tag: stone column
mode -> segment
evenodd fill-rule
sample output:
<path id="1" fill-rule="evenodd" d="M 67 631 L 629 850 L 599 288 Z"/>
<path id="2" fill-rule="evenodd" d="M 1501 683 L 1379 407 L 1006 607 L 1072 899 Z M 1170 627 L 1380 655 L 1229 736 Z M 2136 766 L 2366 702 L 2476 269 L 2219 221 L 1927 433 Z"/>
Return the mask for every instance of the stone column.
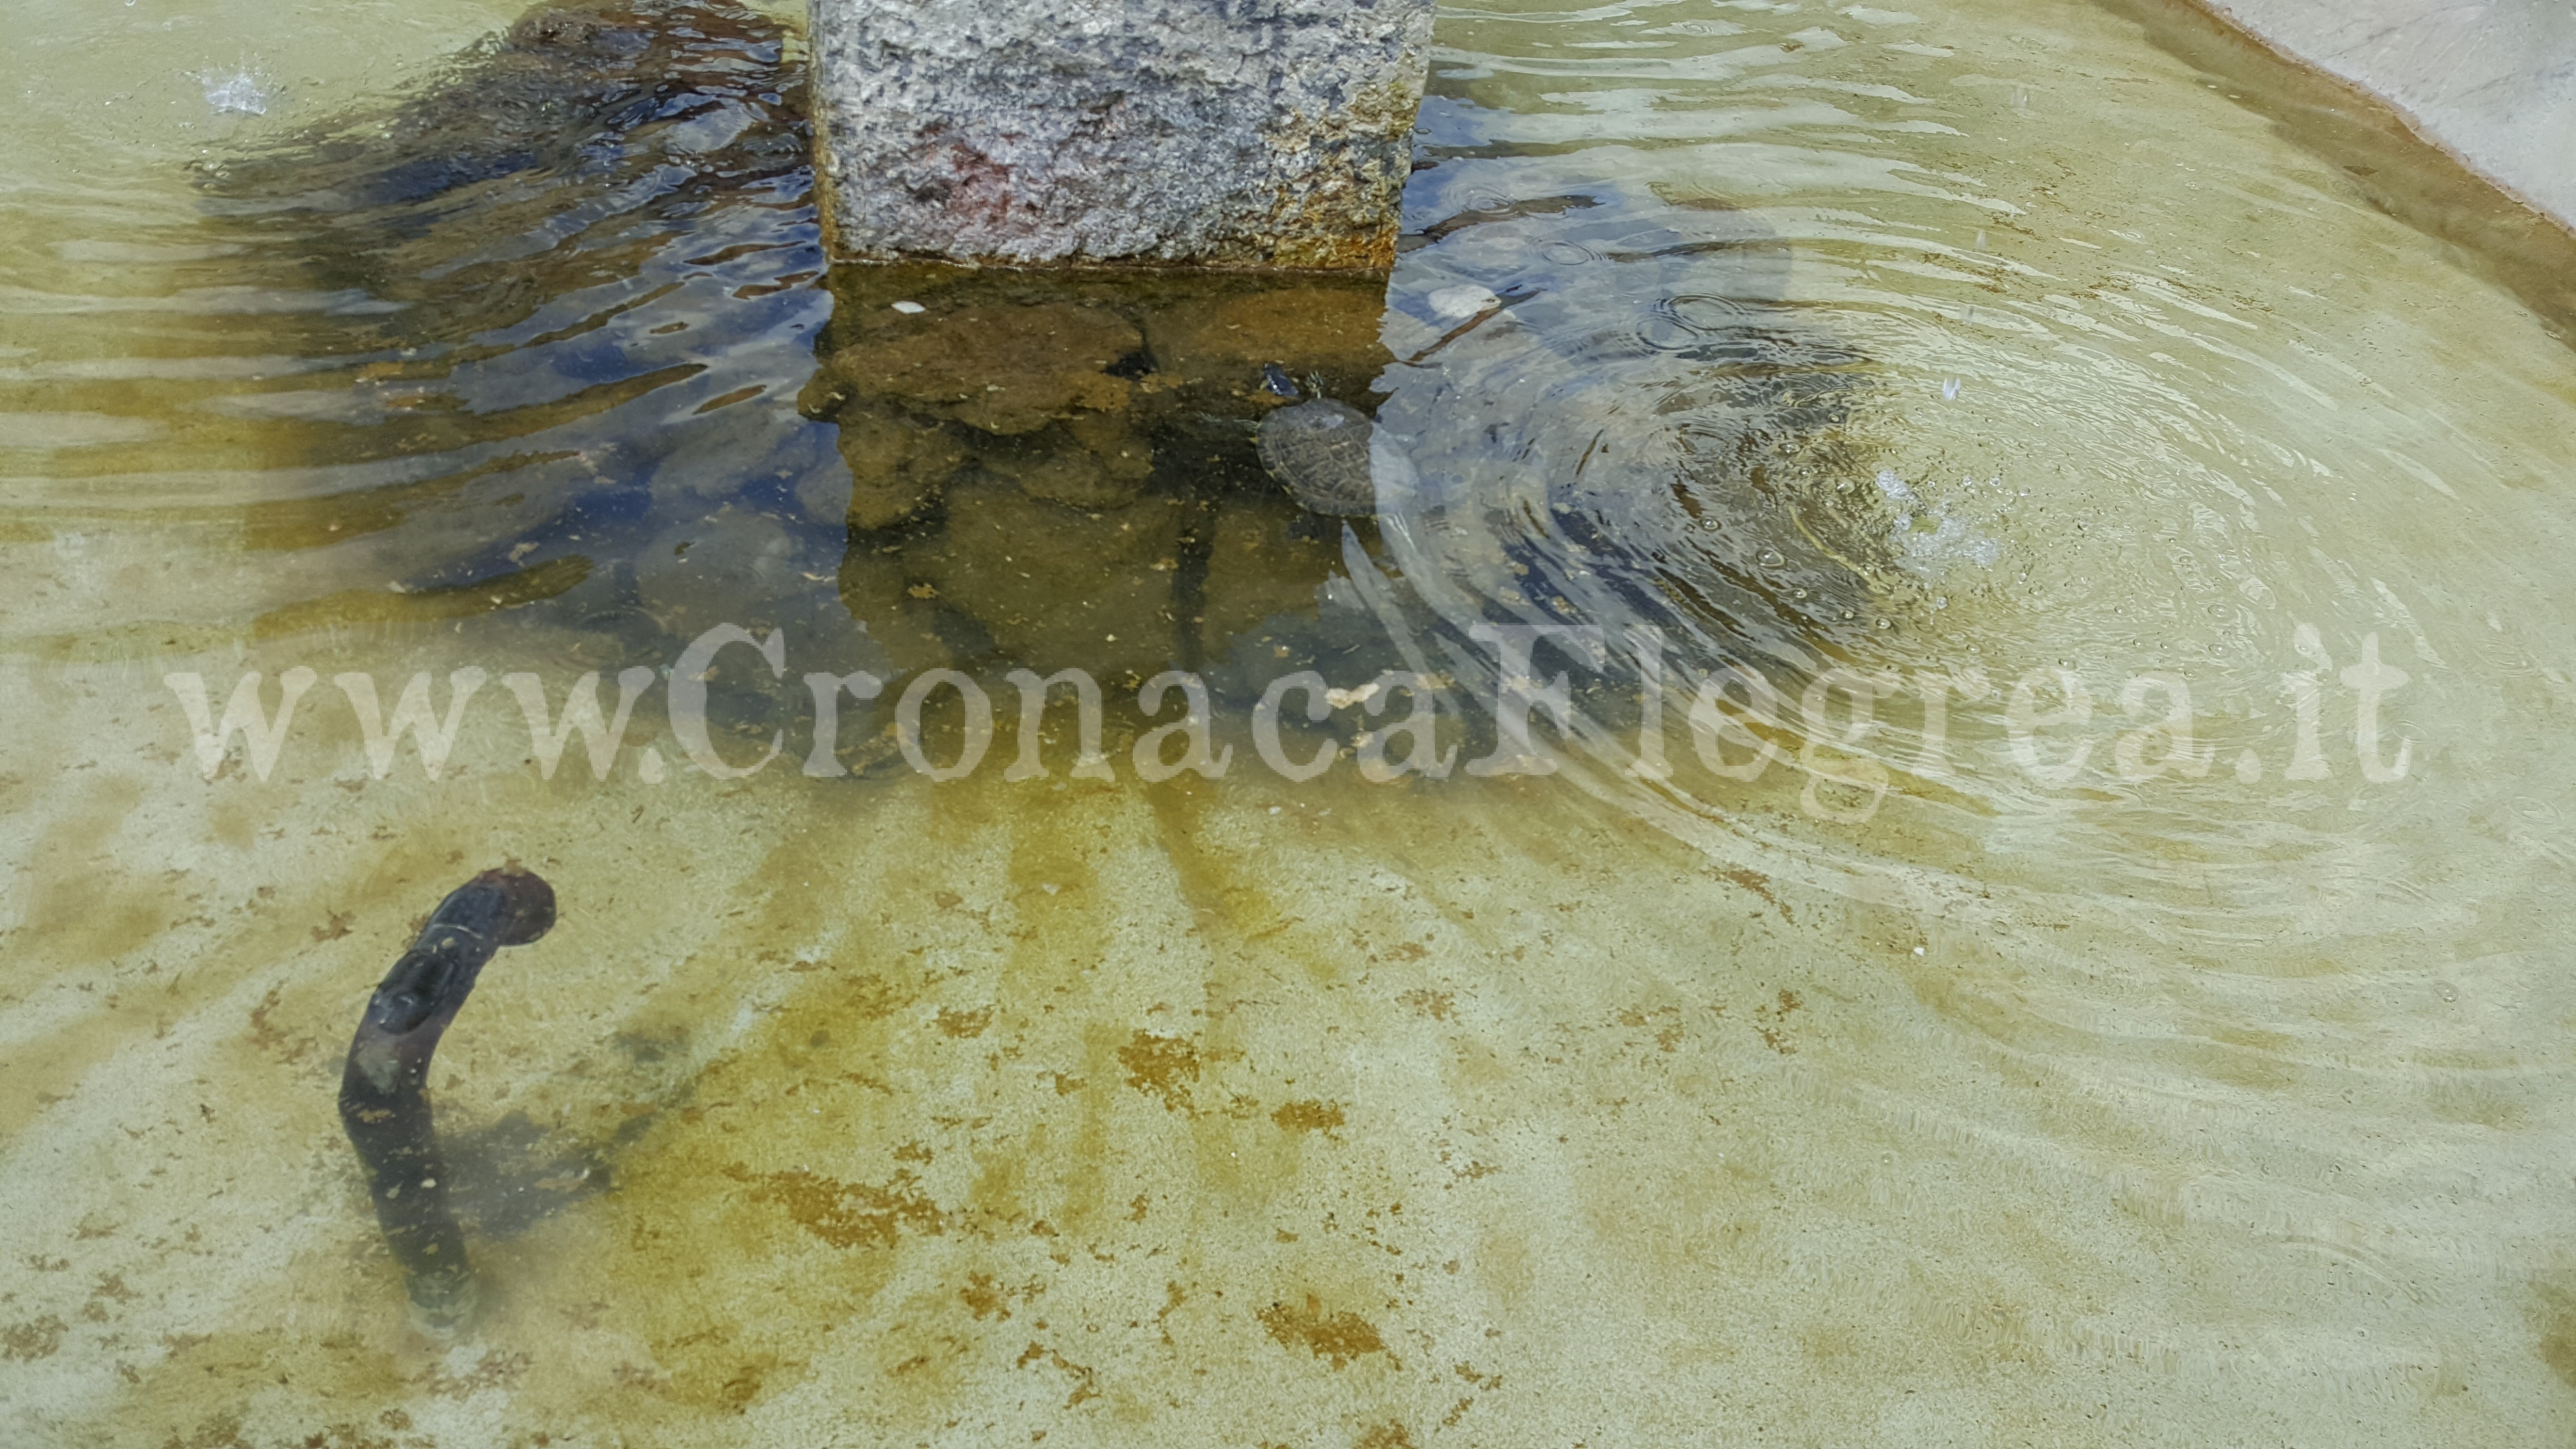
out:
<path id="1" fill-rule="evenodd" d="M 1236 268 L 1382 270 L 1390 266 L 1412 127 L 1426 73 L 1433 0 L 810 0 L 818 174 L 835 259 L 911 257 L 1022 265 L 1190 264 Z"/>

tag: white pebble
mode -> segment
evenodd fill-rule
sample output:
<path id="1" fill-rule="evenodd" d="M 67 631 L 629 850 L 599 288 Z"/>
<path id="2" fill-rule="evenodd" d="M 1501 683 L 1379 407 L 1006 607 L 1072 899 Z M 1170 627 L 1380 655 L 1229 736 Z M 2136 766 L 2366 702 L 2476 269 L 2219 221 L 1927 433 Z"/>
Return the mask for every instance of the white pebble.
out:
<path id="1" fill-rule="evenodd" d="M 1464 284 L 1435 290 L 1425 299 L 1436 315 L 1450 319 L 1463 319 L 1474 315 L 1498 304 L 1499 298 L 1487 288 L 1472 284 Z"/>
<path id="2" fill-rule="evenodd" d="M 908 300 L 899 300 L 891 304 L 892 310 L 908 315 L 920 314 L 926 310 L 923 304 Z"/>

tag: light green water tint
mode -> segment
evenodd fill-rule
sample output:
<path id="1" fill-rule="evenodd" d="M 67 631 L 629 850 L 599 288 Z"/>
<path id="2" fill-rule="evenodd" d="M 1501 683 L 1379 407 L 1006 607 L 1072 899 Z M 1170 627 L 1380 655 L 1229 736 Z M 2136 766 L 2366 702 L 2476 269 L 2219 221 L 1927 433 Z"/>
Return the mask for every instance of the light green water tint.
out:
<path id="1" fill-rule="evenodd" d="M 1389 514 L 1337 543 L 1244 476 L 1172 479 L 1095 518 L 967 476 L 906 529 L 843 536 L 830 428 L 794 416 L 829 296 L 810 282 L 811 219 L 766 182 L 688 188 L 713 135 L 543 186 L 486 183 L 387 244 L 330 217 L 244 215 L 185 164 L 413 85 L 506 12 L 143 6 L 34 13 L 13 74 L 0 333 L 10 951 L 0 973 L 0 1413 L 22 1443 L 1855 1444 L 2557 1444 L 2576 1418 L 2576 1253 L 2570 1253 L 2566 578 L 2576 359 L 2480 259 L 2429 237 L 2129 18 L 2084 4 L 1449 11 L 1376 384 Z M 487 685 L 434 784 L 409 747 L 379 780 L 331 674 L 530 670 L 558 697 L 579 671 L 661 663 L 721 619 L 789 629 L 791 668 L 972 671 L 1005 717 L 983 769 L 936 785 L 903 767 L 879 704 L 831 780 L 800 775 L 805 717 L 766 772 L 721 782 L 685 762 L 656 686 L 604 780 L 575 745 L 542 781 L 514 701 Z M 412 1330 L 330 1102 L 364 994 L 441 893 L 511 855 L 556 883 L 563 923 L 490 967 L 433 1080 L 487 1290 L 482 1322 L 451 1343 Z M 1514 620 L 1665 632 L 1670 778 L 1638 779 L 1634 666 L 1574 672 L 1586 722 L 1554 777 L 1286 781 L 1254 762 L 1244 719 L 1264 677 L 1314 664 L 1345 689 L 1402 662 L 1490 689 L 1469 625 Z M 1141 784 L 1113 721 L 1115 780 L 1003 780 L 1015 665 L 1206 672 L 1234 769 Z M 1964 673 L 2073 669 L 2098 706 L 2016 754 L 1999 698 L 1952 702 L 1940 769 L 1914 692 L 1879 701 L 1879 732 L 1823 750 L 1795 700 L 1825 670 Z M 243 669 L 321 674 L 266 777 L 238 757 L 205 781 L 166 673 L 201 673 L 218 710 Z M 1788 696 L 1758 779 L 1711 774 L 1686 720 L 1702 670 L 1755 666 Z M 2207 774 L 2120 778 L 2121 686 L 2153 670 L 2188 682 Z M 2359 759 L 2354 669 L 2370 639 L 2406 681 L 2383 701 L 2378 782 Z M 278 86 L 268 115 L 217 115 L 198 79 L 247 59 Z M 1059 655 L 1091 607 L 1170 627 L 1143 647 Z M 725 753 L 747 761 L 775 720 L 727 665 Z M 2316 676 L 2316 762 L 2296 779 L 2299 674 Z"/>

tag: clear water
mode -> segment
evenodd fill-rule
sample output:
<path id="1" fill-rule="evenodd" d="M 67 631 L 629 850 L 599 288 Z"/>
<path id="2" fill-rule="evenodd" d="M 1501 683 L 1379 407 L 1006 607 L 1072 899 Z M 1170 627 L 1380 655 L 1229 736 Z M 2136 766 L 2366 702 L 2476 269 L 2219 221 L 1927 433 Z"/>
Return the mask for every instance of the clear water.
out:
<path id="1" fill-rule="evenodd" d="M 762 89 L 794 49 L 701 56 L 688 106 L 504 167 L 493 145 L 533 96 L 443 59 L 514 18 L 502 7 L 140 4 L 22 15 L 0 171 L 0 487 L 10 948 L 0 969 L 0 1413 L 20 1443 L 1570 1443 L 2563 1444 L 2576 1415 L 2567 810 L 2575 362 L 2533 263 L 2459 248 L 2488 204 L 2452 184 L 2360 170 L 2294 123 L 2295 77 L 2199 64 L 2182 16 L 2093 4 L 1685 5 L 1444 11 L 1401 259 L 1359 347 L 1326 288 L 1180 368 L 1174 322 L 1232 306 L 1128 278 L 1074 298 L 1137 319 L 1148 375 L 1183 379 L 1134 496 L 1077 508 L 1030 495 L 1031 446 L 948 425 L 980 458 L 908 523 L 851 531 L 841 427 L 797 411 L 824 354 L 1038 299 L 1009 279 L 824 272 L 789 109 Z M 478 1323 L 444 1342 L 413 1329 L 331 1103 L 365 993 L 445 891 L 509 857 L 555 882 L 562 924 L 489 968 L 432 1079 L 486 1293 Z M 1374 409 L 1379 519 L 1304 521 L 1250 459 L 1263 359 Z M 1574 707 L 1553 775 L 1469 773 L 1497 752 L 1492 625 L 1596 626 L 1600 664 L 1543 649 Z M 650 667 L 621 748 L 540 771 L 509 673 L 543 688 Z M 435 782 L 408 739 L 379 774 L 335 675 L 363 671 L 380 691 L 485 670 Z M 1076 777 L 1069 714 L 1049 723 L 1041 778 L 1014 779 L 1017 668 L 1089 670 L 1110 693 L 1107 781 Z M 1167 667 L 1205 679 L 1227 773 L 1139 779 L 1137 684 Z M 1434 677 L 1448 777 L 1362 778 L 1367 684 L 1390 668 Z M 234 741 L 203 770 L 183 696 L 313 670 L 273 762 Z M 1251 716 L 1269 681 L 1311 667 L 1352 702 L 1282 731 L 1295 761 L 1335 734 L 1355 755 L 1300 783 L 1259 761 Z M 692 760 L 668 666 L 715 624 L 786 631 L 786 678 L 735 647 L 710 680 L 708 758 L 739 779 Z M 996 742 L 971 774 L 931 781 L 972 733 L 945 689 L 908 742 L 894 700 L 937 667 L 991 694 Z M 806 671 L 882 676 L 819 758 Z M 1634 639 L 1661 635 L 1661 767 Z M 963 349 L 1008 392 L 1044 369 Z"/>

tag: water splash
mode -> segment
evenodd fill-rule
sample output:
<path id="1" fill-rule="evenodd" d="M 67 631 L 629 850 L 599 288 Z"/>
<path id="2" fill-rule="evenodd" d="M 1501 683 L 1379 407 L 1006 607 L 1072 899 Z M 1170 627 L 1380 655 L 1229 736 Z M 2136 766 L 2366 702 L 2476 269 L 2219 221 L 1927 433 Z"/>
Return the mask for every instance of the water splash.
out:
<path id="1" fill-rule="evenodd" d="M 226 71 L 209 70 L 191 74 L 200 83 L 206 103 L 217 112 L 264 116 L 279 97 L 273 79 L 245 64 Z"/>
<path id="2" fill-rule="evenodd" d="M 1905 568 L 1925 577 L 1963 560 L 1989 568 L 2000 558 L 2001 544 L 1997 539 L 1972 527 L 1966 520 L 1951 516 L 1946 502 L 1923 500 L 1894 470 L 1883 470 L 1875 478 L 1876 485 L 1890 503 L 1900 510 L 1894 520 L 1893 537 L 1902 552 Z M 1928 529 L 1916 527 L 1918 519 L 1930 525 Z"/>

